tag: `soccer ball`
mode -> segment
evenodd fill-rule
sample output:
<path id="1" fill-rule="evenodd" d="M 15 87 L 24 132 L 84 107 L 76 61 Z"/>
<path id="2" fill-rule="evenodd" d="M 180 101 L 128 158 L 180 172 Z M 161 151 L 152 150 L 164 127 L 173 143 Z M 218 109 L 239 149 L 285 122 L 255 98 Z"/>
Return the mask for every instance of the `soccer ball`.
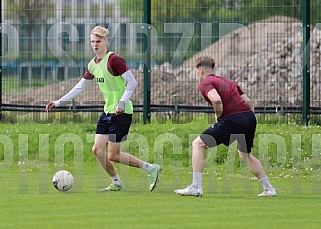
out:
<path id="1" fill-rule="evenodd" d="M 72 188 L 73 182 L 73 178 L 72 174 L 68 171 L 64 170 L 59 170 L 61 171 L 56 172 L 53 177 L 52 181 L 55 188 L 60 191 L 65 192 L 63 191 L 67 191 Z"/>

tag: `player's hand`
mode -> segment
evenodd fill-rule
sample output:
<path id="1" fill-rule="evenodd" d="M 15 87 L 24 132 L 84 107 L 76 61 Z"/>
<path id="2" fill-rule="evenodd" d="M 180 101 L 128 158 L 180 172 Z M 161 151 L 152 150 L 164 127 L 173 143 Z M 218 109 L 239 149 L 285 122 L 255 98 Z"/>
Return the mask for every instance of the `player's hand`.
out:
<path id="1" fill-rule="evenodd" d="M 117 107 L 116 112 L 115 111 L 116 115 L 118 115 L 125 113 L 124 112 L 124 110 Z"/>
<path id="2" fill-rule="evenodd" d="M 125 102 L 123 101 L 119 101 L 118 105 L 116 109 L 116 115 L 119 115 L 124 113 L 125 106 Z"/>
<path id="3" fill-rule="evenodd" d="M 45 109 L 46 113 L 47 112 L 51 111 L 51 109 L 55 108 L 55 101 L 52 101 L 48 103 Z"/>

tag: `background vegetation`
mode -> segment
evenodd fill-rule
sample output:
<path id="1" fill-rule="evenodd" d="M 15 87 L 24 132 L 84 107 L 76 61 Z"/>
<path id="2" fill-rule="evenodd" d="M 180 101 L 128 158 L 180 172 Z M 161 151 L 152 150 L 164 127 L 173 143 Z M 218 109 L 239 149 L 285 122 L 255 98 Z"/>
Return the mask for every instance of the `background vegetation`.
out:
<path id="1" fill-rule="evenodd" d="M 40 122 L 40 119 L 33 119 L 38 122 L 24 121 L 19 119 L 15 120 L 15 124 L 1 123 L 0 134 L 3 147 L 0 147 L 0 162 L 4 160 L 6 155 L 13 155 L 14 164 L 22 160 L 28 160 L 32 161 L 37 160 L 42 153 L 41 150 L 40 135 L 48 135 L 48 140 L 49 162 L 55 162 L 55 153 L 63 155 L 65 161 L 74 161 L 80 151 L 83 156 L 83 161 L 92 163 L 95 159 L 91 152 L 95 132 L 96 120 L 94 117 L 88 118 L 77 116 L 67 116 L 63 113 L 58 117 Z M 144 125 L 135 117 L 136 122 L 130 129 L 129 140 L 123 144 L 124 151 L 128 151 L 145 160 L 169 165 L 178 162 L 185 167 L 190 167 L 191 142 L 204 130 L 215 122 L 208 116 L 194 116 L 187 119 L 178 121 L 172 120 L 154 119 L 152 123 L 148 125 Z M 253 154 L 261 158 L 269 168 L 274 169 L 291 168 L 296 169 L 315 168 L 319 168 L 319 151 L 321 147 L 316 143 L 319 142 L 321 128 L 317 125 L 312 125 L 308 127 L 295 124 L 282 124 L 282 122 L 273 122 L 272 118 L 264 123 L 263 119 L 259 118 L 260 123 L 257 128 Z M 222 165 L 223 164 L 234 164 L 235 169 L 240 168 L 240 163 L 236 154 L 235 145 L 228 148 L 222 145 L 208 151 L 208 160 L 210 164 Z M 19 153 L 20 140 L 21 135 L 27 135 L 28 158 L 20 158 Z M 12 142 L 13 152 L 4 152 L 4 144 L 8 140 Z M 58 148 L 57 143 L 62 136 L 65 140 L 63 148 Z M 57 152 L 58 149 L 64 152 Z"/>

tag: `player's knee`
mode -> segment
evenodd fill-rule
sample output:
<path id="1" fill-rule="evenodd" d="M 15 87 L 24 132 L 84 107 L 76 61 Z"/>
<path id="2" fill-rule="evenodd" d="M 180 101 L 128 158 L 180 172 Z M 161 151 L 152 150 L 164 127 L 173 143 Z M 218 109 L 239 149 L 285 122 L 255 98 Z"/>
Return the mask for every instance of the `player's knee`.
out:
<path id="1" fill-rule="evenodd" d="M 113 152 L 108 152 L 108 156 L 107 154 L 108 160 L 115 162 L 119 162 L 119 154 L 111 153 Z"/>
<path id="2" fill-rule="evenodd" d="M 99 157 L 103 155 L 104 151 L 104 150 L 97 148 L 99 147 L 93 146 L 92 151 L 93 154 L 97 157 Z"/>
<path id="3" fill-rule="evenodd" d="M 208 146 L 200 139 L 202 138 L 198 137 L 192 142 L 192 147 L 195 148 L 205 148 Z"/>
<path id="4" fill-rule="evenodd" d="M 249 153 L 245 153 L 240 151 L 238 151 L 239 155 L 239 158 L 243 161 L 247 163 L 249 160 Z"/>
<path id="5" fill-rule="evenodd" d="M 96 157 L 97 155 L 97 149 L 94 145 L 92 148 L 92 152 Z"/>

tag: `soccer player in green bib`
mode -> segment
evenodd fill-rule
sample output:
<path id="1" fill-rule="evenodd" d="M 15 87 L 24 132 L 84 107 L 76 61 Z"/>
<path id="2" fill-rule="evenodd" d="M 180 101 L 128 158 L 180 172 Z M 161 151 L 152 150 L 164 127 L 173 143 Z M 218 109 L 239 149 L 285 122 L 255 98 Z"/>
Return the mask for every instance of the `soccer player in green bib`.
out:
<path id="1" fill-rule="evenodd" d="M 121 142 L 126 140 L 132 120 L 133 106 L 130 99 L 134 91 L 137 84 L 136 80 L 126 63 L 119 55 L 107 50 L 108 38 L 108 29 L 97 25 L 91 32 L 91 46 L 96 55 L 88 64 L 87 68 L 82 78 L 75 87 L 71 89 L 68 93 L 58 100 L 49 102 L 45 109 L 48 112 L 55 107 L 59 106 L 63 103 L 71 100 L 82 92 L 82 91 L 89 82 L 95 79 L 105 99 L 104 111 L 99 118 L 96 129 L 95 141 L 92 150 L 94 154 L 111 178 L 112 182 L 108 187 L 98 191 L 125 191 L 125 187 L 115 169 L 113 162 L 121 163 L 130 166 L 140 168 L 146 171 L 150 183 L 149 190 L 153 191 L 157 185 L 161 169 L 159 165 L 155 164 L 150 164 L 137 158 L 129 153 L 121 152 Z"/>

